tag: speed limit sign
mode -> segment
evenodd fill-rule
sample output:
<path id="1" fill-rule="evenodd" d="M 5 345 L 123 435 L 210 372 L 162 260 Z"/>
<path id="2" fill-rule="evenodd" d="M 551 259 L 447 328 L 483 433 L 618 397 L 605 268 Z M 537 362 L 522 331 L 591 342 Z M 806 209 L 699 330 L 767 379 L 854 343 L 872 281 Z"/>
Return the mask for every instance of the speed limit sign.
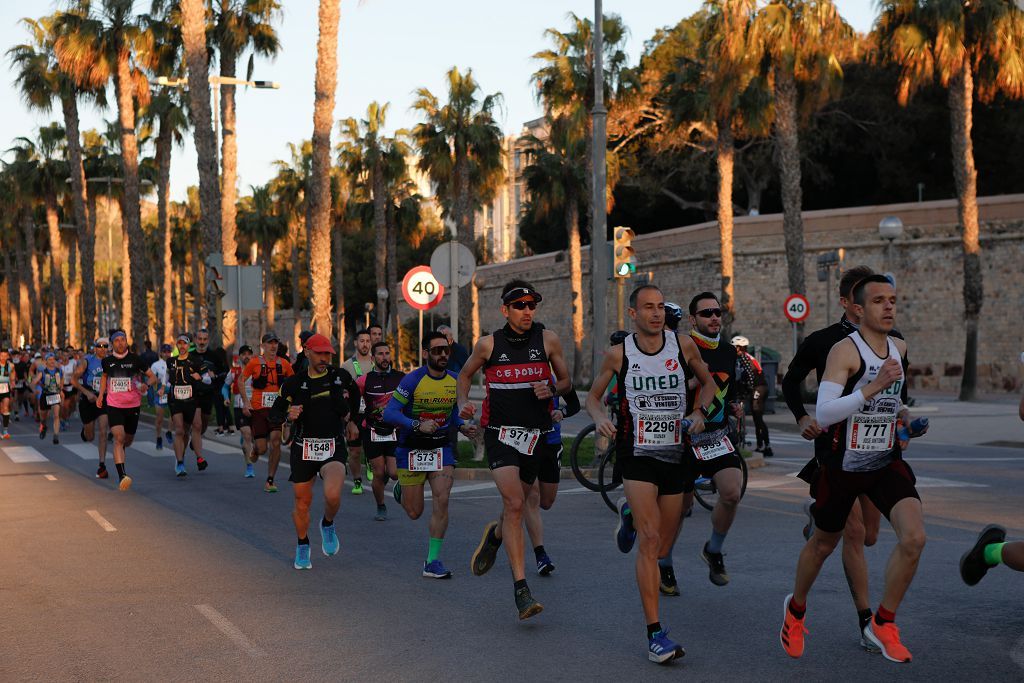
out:
<path id="1" fill-rule="evenodd" d="M 785 314 L 788 320 L 793 323 L 800 323 L 804 321 L 809 317 L 810 311 L 809 302 L 803 295 L 797 294 L 792 294 L 785 300 L 784 307 Z"/>
<path id="2" fill-rule="evenodd" d="M 434 277 L 429 266 L 416 266 L 405 275 L 402 285 L 403 295 L 406 301 L 412 308 L 423 311 L 429 310 L 440 304 L 444 293 L 444 288 Z"/>

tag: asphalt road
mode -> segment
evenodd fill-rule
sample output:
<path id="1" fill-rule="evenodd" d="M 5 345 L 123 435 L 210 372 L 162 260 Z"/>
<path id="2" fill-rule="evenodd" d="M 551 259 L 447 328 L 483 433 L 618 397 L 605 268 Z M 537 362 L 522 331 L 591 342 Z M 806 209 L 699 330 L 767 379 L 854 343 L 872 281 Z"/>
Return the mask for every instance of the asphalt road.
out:
<path id="1" fill-rule="evenodd" d="M 919 439 L 908 456 L 919 476 L 930 538 L 917 577 L 897 619 L 915 662 L 901 666 L 858 650 L 855 616 L 837 554 L 826 566 L 809 600 L 807 654 L 799 661 L 788 659 L 778 642 L 783 598 L 790 590 L 804 522 L 800 509 L 806 487 L 793 478 L 809 451 L 796 436 L 778 434 L 770 466 L 752 472 L 750 486 L 725 548 L 730 585 L 712 586 L 698 552 L 709 531 L 709 515 L 699 508 L 689 520 L 674 554 L 683 597 L 662 599 L 662 620 L 687 650 L 686 658 L 663 668 L 646 661 L 643 623 L 633 576 L 633 558 L 618 553 L 611 538 L 615 519 L 597 496 L 566 480 L 555 507 L 545 514 L 545 545 L 558 567 L 551 577 L 528 579 L 545 612 L 519 624 L 504 556 L 486 577 L 472 577 L 468 561 L 484 524 L 495 517 L 500 502 L 490 482 L 460 481 L 452 497 L 450 530 L 441 557 L 456 574 L 449 582 L 419 577 L 427 543 L 426 516 L 412 523 L 389 497 L 389 521 L 373 522 L 373 496 L 345 494 L 337 521 L 342 552 L 325 559 L 313 529 L 313 571 L 292 570 L 294 543 L 286 469 L 277 495 L 262 493 L 262 477 L 243 479 L 240 453 L 221 444 L 207 471 L 176 480 L 170 450 L 155 456 L 151 426 L 140 426 L 141 448 L 130 448 L 128 466 L 136 482 L 128 494 L 116 490 L 116 478 L 95 480 L 95 452 L 80 442 L 77 421 L 58 447 L 37 439 L 24 421 L 13 426 L 14 439 L 0 442 L 0 640 L 0 680 L 440 680 L 660 680 L 685 676 L 692 680 L 863 680 L 867 678 L 1024 680 L 1024 576 L 999 567 L 974 589 L 960 583 L 956 561 L 986 522 L 1007 525 L 1011 538 L 1024 538 L 1024 449 L 929 446 Z M 883 569 L 895 538 L 884 521 L 879 543 L 867 550 L 874 600 L 880 599 Z"/>

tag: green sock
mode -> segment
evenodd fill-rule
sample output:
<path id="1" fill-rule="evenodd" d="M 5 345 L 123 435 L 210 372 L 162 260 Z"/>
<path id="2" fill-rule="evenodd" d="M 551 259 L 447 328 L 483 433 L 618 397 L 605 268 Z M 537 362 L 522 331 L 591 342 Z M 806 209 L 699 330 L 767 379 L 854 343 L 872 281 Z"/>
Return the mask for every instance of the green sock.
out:
<path id="1" fill-rule="evenodd" d="M 993 543 L 985 546 L 984 551 L 984 559 L 986 563 L 994 567 L 1002 562 L 1002 550 L 1005 543 Z"/>
<path id="2" fill-rule="evenodd" d="M 438 559 L 444 539 L 442 538 L 429 538 L 429 547 L 428 551 L 427 562 L 432 562 Z"/>

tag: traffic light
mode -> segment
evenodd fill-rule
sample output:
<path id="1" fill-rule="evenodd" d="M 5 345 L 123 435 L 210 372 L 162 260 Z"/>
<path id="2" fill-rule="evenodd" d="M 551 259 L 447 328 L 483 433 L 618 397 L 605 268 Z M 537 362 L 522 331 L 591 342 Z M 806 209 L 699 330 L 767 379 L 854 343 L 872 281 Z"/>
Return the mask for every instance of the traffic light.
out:
<path id="1" fill-rule="evenodd" d="M 617 278 L 628 278 L 637 272 L 637 262 L 635 251 L 631 245 L 635 232 L 629 227 L 616 227 L 614 231 L 613 262 L 613 275 Z"/>

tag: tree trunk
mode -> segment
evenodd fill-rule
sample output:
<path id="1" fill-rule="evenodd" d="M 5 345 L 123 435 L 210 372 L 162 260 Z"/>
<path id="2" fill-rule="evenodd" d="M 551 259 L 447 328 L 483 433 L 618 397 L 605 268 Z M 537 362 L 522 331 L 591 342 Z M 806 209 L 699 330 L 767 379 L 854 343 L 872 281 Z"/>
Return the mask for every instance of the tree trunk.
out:
<path id="1" fill-rule="evenodd" d="M 340 0 L 320 0 L 318 17 L 319 27 L 315 81 L 311 176 L 309 180 L 307 202 L 309 206 L 310 222 L 308 226 L 308 251 L 310 259 L 313 328 L 330 338 L 332 334 L 331 301 L 331 243 L 330 138 L 334 112 L 338 65 L 337 56 L 340 13 Z M 341 266 L 339 262 L 334 265 L 340 270 Z"/>
<path id="2" fill-rule="evenodd" d="M 974 158 L 972 138 L 973 115 L 972 111 L 974 82 L 970 64 L 966 59 L 960 70 L 950 81 L 948 94 L 951 119 L 951 138 L 953 169 L 958 198 L 958 215 L 962 230 L 963 267 L 964 271 L 963 292 L 966 339 L 963 376 L 958 400 L 966 401 L 975 399 L 977 387 L 978 324 L 984 296 L 982 272 L 980 258 L 979 225 L 977 199 L 977 174 Z"/>
<path id="3" fill-rule="evenodd" d="M 160 129 L 156 140 L 157 188 L 158 199 L 157 206 L 157 220 L 161 249 L 160 267 L 159 308 L 161 312 L 159 316 L 160 327 L 158 344 L 169 341 L 176 337 L 173 333 L 172 276 L 172 245 L 169 215 L 169 190 L 171 157 L 173 142 L 173 132 L 170 122 L 165 118 L 160 119 Z"/>
<path id="4" fill-rule="evenodd" d="M 77 238 L 69 240 L 63 251 L 67 254 L 68 271 L 67 312 L 69 343 L 73 346 L 79 347 L 82 340 L 81 336 L 80 321 L 81 282 L 78 276 L 78 259 Z"/>
<path id="5" fill-rule="evenodd" d="M 133 336 L 131 340 L 135 340 L 133 329 L 133 298 L 132 283 L 134 279 L 130 263 L 130 244 L 124 223 L 125 209 L 124 195 L 119 199 L 120 212 L 122 220 L 121 240 L 119 244 L 120 254 L 116 260 L 111 253 L 111 262 L 118 260 L 121 264 L 121 315 L 120 326 Z"/>
<path id="6" fill-rule="evenodd" d="M 574 351 L 572 367 L 572 378 L 575 386 L 582 386 L 583 379 L 582 375 L 584 324 L 584 309 L 582 291 L 581 243 L 579 220 L 579 202 L 575 192 L 568 187 L 565 199 L 565 222 L 568 239 L 568 248 L 572 309 L 572 328 Z"/>
<path id="7" fill-rule="evenodd" d="M 209 85 L 208 80 L 209 72 L 205 28 L 205 2 L 201 0 L 181 0 L 180 5 L 183 40 L 188 71 L 189 94 L 197 153 L 197 163 L 200 182 L 200 217 L 202 232 L 203 253 L 208 255 L 224 248 L 221 238 L 221 199 L 216 162 L 216 140 L 213 132 Z M 216 309 L 216 302 L 211 288 L 200 287 L 201 296 L 210 295 L 206 303 L 210 322 L 209 329 L 211 338 L 217 342 L 221 341 L 220 328 L 221 322 L 213 313 Z"/>
<path id="8" fill-rule="evenodd" d="M 95 338 L 96 303 L 92 258 L 93 248 L 87 249 L 85 243 L 89 238 L 87 226 L 91 217 L 87 212 L 87 184 L 84 172 L 79 125 L 80 124 L 76 98 L 72 95 L 62 97 L 62 107 L 65 123 L 68 157 L 70 168 L 72 208 L 79 242 L 78 249 L 82 259 L 81 278 L 81 307 L 84 320 L 83 332 L 85 340 L 90 341 Z M 87 252 L 90 258 L 87 265 Z"/>
<path id="9" fill-rule="evenodd" d="M 273 278 L 272 257 L 274 244 L 268 241 L 265 245 L 261 245 L 262 257 L 264 292 L 264 306 L 266 321 L 266 331 L 274 330 L 275 323 L 276 299 Z"/>
<path id="10" fill-rule="evenodd" d="M 206 322 L 203 317 L 202 311 L 205 306 L 203 298 L 202 258 L 201 253 L 201 248 L 199 243 L 194 243 L 191 255 L 191 271 L 192 281 L 191 285 L 193 297 L 193 334 L 204 328 Z"/>
<path id="11" fill-rule="evenodd" d="M 475 253 L 474 214 L 472 203 L 471 174 L 469 166 L 468 151 L 465 146 L 465 142 L 457 142 L 455 152 L 455 180 L 456 186 L 455 217 L 458 227 L 458 241 Z M 460 337 L 470 349 L 475 342 L 471 335 L 472 313 L 468 286 L 459 289 L 459 310 L 450 315 L 458 315 Z"/>
<path id="12" fill-rule="evenodd" d="M 301 331 L 301 307 L 300 284 L 300 272 L 299 261 L 300 257 L 299 244 L 300 235 L 303 231 L 304 223 L 297 220 L 291 232 L 291 279 L 293 322 L 293 337 L 289 345 L 291 353 L 295 353 L 298 343 L 298 337 Z"/>
<path id="13" fill-rule="evenodd" d="M 179 314 L 178 333 L 188 330 L 187 309 L 188 303 L 187 299 L 186 278 L 186 271 L 187 263 L 183 262 L 178 272 L 178 286 Z"/>
<path id="14" fill-rule="evenodd" d="M 54 343 L 62 347 L 66 345 L 67 339 L 67 314 L 66 299 L 62 268 L 62 264 L 66 261 L 60 231 L 57 198 L 55 193 L 47 192 L 44 199 L 50 246 L 50 290 L 53 308 L 56 320 Z"/>
<path id="15" fill-rule="evenodd" d="M 396 224 L 395 207 L 393 203 L 389 202 L 387 212 L 387 229 L 388 233 L 387 244 L 387 275 L 389 296 L 388 301 L 388 326 L 394 337 L 394 345 L 396 362 L 400 362 L 401 354 L 401 347 L 399 341 L 399 327 L 398 306 L 399 286 L 397 278 L 397 235 L 398 229 Z"/>
<path id="16" fill-rule="evenodd" d="M 224 83 L 221 87 L 221 122 L 222 140 L 221 167 L 222 171 L 221 190 L 221 245 L 225 266 L 237 265 L 237 223 L 236 219 L 237 185 L 236 91 L 236 86 Z M 235 341 L 239 311 L 224 311 L 223 330 L 223 343 L 225 348 L 233 346 L 237 347 L 242 341 Z M 222 43 L 220 51 L 220 74 L 226 77 L 235 78 L 237 55 Z"/>
<path id="17" fill-rule="evenodd" d="M 802 220 L 802 180 L 797 107 L 797 88 L 791 72 L 783 66 L 775 69 L 775 103 L 776 161 L 780 175 L 781 193 L 783 208 L 783 224 L 789 293 L 806 294 L 804 262 L 804 232 Z M 802 339 L 803 323 L 798 325 L 798 337 Z M 831 312 L 826 311 L 826 323 Z"/>
<path id="18" fill-rule="evenodd" d="M 732 198 L 735 148 L 730 121 L 719 121 L 716 142 L 716 159 L 719 184 L 718 189 L 718 220 L 720 233 L 721 283 L 721 303 L 723 311 L 722 334 L 723 338 L 729 338 L 731 326 L 735 318 L 734 301 L 733 213 Z"/>
<path id="19" fill-rule="evenodd" d="M 95 274 L 96 233 L 97 221 L 97 204 L 95 192 L 87 193 L 88 213 L 84 236 L 80 235 L 80 248 L 82 267 L 83 304 L 84 314 L 84 334 L 86 342 L 93 342 L 99 335 L 99 310 Z"/>
<path id="20" fill-rule="evenodd" d="M 346 339 L 345 318 L 345 302 L 342 265 L 343 261 L 343 247 L 341 226 L 335 226 L 331 233 L 332 243 L 332 259 L 334 266 L 333 273 L 336 321 L 334 328 L 334 332 L 338 340 L 338 353 L 344 359 L 344 348 Z"/>
<path id="21" fill-rule="evenodd" d="M 17 271 L 17 255 L 13 261 L 11 257 L 12 252 L 17 253 L 19 249 L 2 249 L 6 281 L 8 301 L 9 329 L 11 346 L 19 346 L 18 337 L 21 331 L 21 322 L 19 306 L 19 291 L 20 275 Z"/>
<path id="22" fill-rule="evenodd" d="M 385 185 L 380 162 L 373 169 L 372 176 L 375 241 L 375 277 L 377 289 L 377 305 L 375 321 L 383 326 L 387 326 L 387 301 L 380 293 L 387 291 L 387 227 Z"/>
<path id="23" fill-rule="evenodd" d="M 26 260 L 26 280 L 29 290 L 29 298 L 31 310 L 31 338 L 37 346 L 42 340 L 43 330 L 42 323 L 43 319 L 42 310 L 40 277 L 40 272 L 32 217 L 30 212 L 24 211 L 22 215 L 22 228 Z"/>

